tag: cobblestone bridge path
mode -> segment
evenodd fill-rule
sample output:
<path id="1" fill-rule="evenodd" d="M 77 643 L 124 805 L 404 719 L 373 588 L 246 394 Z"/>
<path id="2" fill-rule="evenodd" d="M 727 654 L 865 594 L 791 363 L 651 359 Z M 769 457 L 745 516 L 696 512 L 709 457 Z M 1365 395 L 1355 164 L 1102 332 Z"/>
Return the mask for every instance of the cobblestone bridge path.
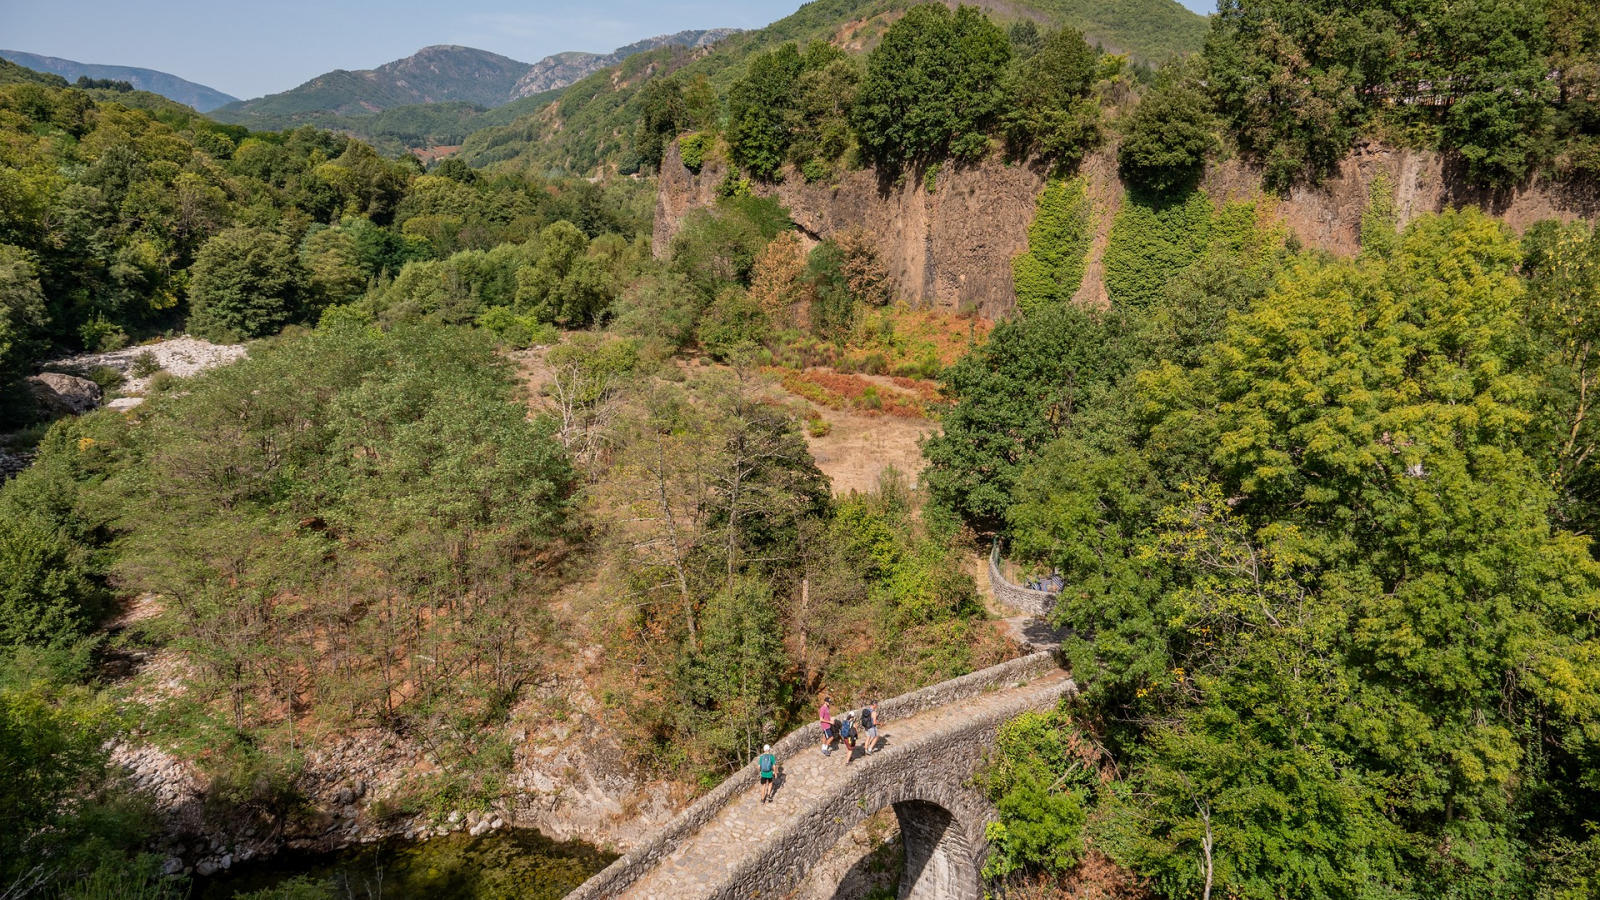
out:
<path id="1" fill-rule="evenodd" d="M 781 898 L 800 885 L 814 862 L 856 824 L 885 806 L 893 806 L 906 836 L 907 869 L 899 896 L 919 900 L 963 900 L 982 896 L 978 875 L 983 853 L 983 825 L 994 812 L 971 782 L 1000 725 L 1025 710 L 1049 708 L 1075 687 L 1047 651 L 879 705 L 892 716 L 897 705 L 907 714 L 884 722 L 882 748 L 871 756 L 839 746 L 829 758 L 820 754 L 814 722 L 779 743 L 781 769 L 774 801 L 762 804 L 751 766 L 677 817 L 652 844 L 632 852 L 570 896 L 574 898 L 627 898 L 631 900 L 699 900 L 703 898 Z"/>

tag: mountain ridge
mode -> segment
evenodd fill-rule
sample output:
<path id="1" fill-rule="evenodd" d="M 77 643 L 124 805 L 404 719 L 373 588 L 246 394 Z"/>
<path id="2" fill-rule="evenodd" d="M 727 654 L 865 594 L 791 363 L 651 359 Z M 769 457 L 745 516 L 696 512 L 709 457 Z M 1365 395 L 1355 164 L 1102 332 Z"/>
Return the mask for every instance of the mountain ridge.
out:
<path id="1" fill-rule="evenodd" d="M 700 47 L 737 32 L 736 28 L 690 30 L 648 38 L 603 54 L 567 50 L 530 64 L 484 50 L 453 44 L 429 45 L 406 57 L 364 70 L 334 69 L 287 91 L 230 103 L 213 111 L 220 121 L 246 125 L 259 119 L 327 113 L 345 116 L 369 115 L 404 106 L 463 102 L 491 108 L 565 87 L 598 70 L 611 66 L 632 55 L 665 46 Z"/>
<path id="2" fill-rule="evenodd" d="M 134 88 L 156 94 L 186 105 L 200 112 L 208 112 L 221 106 L 238 101 L 235 97 L 205 85 L 157 70 L 139 67 L 84 63 L 72 60 L 21 51 L 0 49 L 0 58 L 33 70 L 61 76 L 70 82 L 82 77 L 93 79 L 107 79 L 130 82 Z"/>

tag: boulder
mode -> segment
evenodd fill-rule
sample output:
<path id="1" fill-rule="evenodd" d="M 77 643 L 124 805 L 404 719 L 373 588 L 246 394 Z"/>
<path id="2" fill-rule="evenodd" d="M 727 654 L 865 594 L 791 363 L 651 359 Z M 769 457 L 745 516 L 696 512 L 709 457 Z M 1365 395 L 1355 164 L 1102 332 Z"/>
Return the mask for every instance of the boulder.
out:
<path id="1" fill-rule="evenodd" d="M 95 382 L 79 377 L 57 373 L 44 373 L 27 379 L 29 387 L 41 409 L 51 415 L 77 415 L 96 409 L 102 398 L 102 391 Z"/>

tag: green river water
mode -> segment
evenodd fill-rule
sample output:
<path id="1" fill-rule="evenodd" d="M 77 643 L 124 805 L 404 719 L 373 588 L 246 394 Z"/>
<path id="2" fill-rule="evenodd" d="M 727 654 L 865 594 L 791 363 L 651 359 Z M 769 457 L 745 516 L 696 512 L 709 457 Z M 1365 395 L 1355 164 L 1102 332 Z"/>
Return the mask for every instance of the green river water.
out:
<path id="1" fill-rule="evenodd" d="M 397 838 L 323 854 L 287 853 L 234 866 L 227 874 L 197 880 L 191 900 L 229 900 L 239 894 L 277 887 L 290 879 L 303 876 L 332 886 L 331 896 L 359 900 L 557 900 L 617 857 L 580 841 L 557 842 L 532 830 L 509 829 L 475 838 L 460 833 L 416 843 Z"/>

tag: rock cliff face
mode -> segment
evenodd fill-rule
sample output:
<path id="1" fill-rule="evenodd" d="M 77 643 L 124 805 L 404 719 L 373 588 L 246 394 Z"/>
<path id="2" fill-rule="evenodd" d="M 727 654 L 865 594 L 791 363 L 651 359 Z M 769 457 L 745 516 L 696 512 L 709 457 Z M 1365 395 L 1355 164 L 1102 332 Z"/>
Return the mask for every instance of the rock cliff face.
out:
<path id="1" fill-rule="evenodd" d="M 1005 315 L 1014 305 L 1010 259 L 1026 249 L 1026 229 L 1033 216 L 1035 199 L 1045 184 L 1047 171 L 1036 165 L 1010 165 L 991 159 L 972 166 L 943 165 L 929 192 L 924 170 L 912 170 L 896 182 L 872 169 L 844 173 L 834 181 L 808 185 L 794 172 L 780 185 L 758 189 L 779 197 L 804 235 L 819 240 L 857 226 L 880 238 L 879 252 L 901 298 L 945 310 L 973 309 L 990 318 Z M 688 211 L 711 204 L 726 171 L 721 164 L 710 164 L 697 176 L 685 169 L 674 145 L 663 164 L 655 228 L 655 250 L 663 255 Z"/>
<path id="2" fill-rule="evenodd" d="M 833 181 L 808 185 L 792 170 L 782 184 L 756 188 L 781 200 L 805 235 L 819 241 L 854 226 L 879 237 L 882 256 L 900 299 L 935 309 L 970 309 L 995 319 L 1015 309 L 1011 260 L 1025 249 L 1036 198 L 1046 181 L 1048 171 L 1039 164 L 1010 165 L 993 158 L 972 166 L 943 166 L 930 193 L 920 169 L 895 182 L 873 170 L 849 172 Z M 1383 174 L 1394 191 L 1401 225 L 1425 213 L 1478 205 L 1519 231 L 1542 219 L 1592 219 L 1600 214 L 1600 187 L 1554 183 L 1536 178 L 1514 189 L 1493 193 L 1465 184 L 1441 154 L 1365 144 L 1346 158 L 1336 176 L 1317 186 L 1297 188 L 1286 197 L 1264 195 L 1259 171 L 1234 158 L 1209 167 L 1202 185 L 1215 202 L 1258 199 L 1304 244 L 1346 257 L 1358 253 L 1361 216 L 1372 181 Z M 654 237 L 655 253 L 663 256 L 688 212 L 715 202 L 715 189 L 727 172 L 723 163 L 709 163 L 698 176 L 686 170 L 674 145 L 662 165 Z M 1124 191 L 1112 151 L 1100 151 L 1086 160 L 1082 168 L 1096 212 L 1096 230 L 1078 300 L 1106 303 L 1101 262 Z"/>

